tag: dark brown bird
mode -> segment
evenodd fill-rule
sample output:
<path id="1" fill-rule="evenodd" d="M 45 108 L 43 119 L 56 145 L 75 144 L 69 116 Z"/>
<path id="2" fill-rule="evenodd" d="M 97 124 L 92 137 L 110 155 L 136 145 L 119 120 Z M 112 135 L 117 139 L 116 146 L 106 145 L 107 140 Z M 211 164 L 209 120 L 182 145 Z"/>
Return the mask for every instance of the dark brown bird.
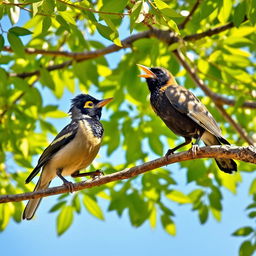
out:
<path id="1" fill-rule="evenodd" d="M 222 136 L 221 131 L 213 117 L 207 109 L 193 93 L 181 86 L 177 84 L 174 77 L 168 70 L 159 67 L 151 68 L 138 64 L 138 67 L 146 73 L 138 76 L 146 78 L 146 79 L 150 93 L 150 99 L 151 105 L 154 111 L 175 134 L 185 138 L 185 142 L 172 149 L 169 149 L 166 155 L 172 154 L 178 149 L 188 144 L 192 141 L 192 137 L 196 139 L 196 143 L 192 145 L 191 151 L 195 154 L 198 147 L 199 140 L 202 139 L 206 146 L 226 144 L 229 145 L 231 144 Z M 226 159 L 219 158 L 215 159 L 218 166 L 224 173 L 232 173 L 233 171 L 237 171 L 237 164 L 231 159 Z"/>

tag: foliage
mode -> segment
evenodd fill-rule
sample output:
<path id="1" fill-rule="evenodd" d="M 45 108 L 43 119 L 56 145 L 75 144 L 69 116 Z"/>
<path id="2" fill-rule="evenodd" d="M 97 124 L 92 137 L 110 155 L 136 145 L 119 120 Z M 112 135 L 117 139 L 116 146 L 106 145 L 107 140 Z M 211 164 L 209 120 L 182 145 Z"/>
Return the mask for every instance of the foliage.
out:
<path id="1" fill-rule="evenodd" d="M 77 85 L 82 92 L 97 92 L 105 98 L 114 96 L 115 100 L 109 107 L 109 117 L 103 121 L 105 129 L 104 144 L 107 156 L 125 154 L 121 163 L 105 162 L 98 167 L 117 171 L 140 162 L 144 162 L 156 156 L 162 156 L 167 149 L 167 142 L 171 148 L 177 143 L 178 138 L 170 132 L 149 107 L 148 92 L 145 83 L 136 76 L 140 73 L 135 64 L 139 63 L 151 66 L 163 66 L 172 71 L 179 82 L 199 95 L 203 96 L 174 56 L 173 51 L 178 48 L 187 58 L 187 62 L 197 71 L 199 76 L 212 91 L 227 97 L 232 96 L 237 103 L 233 106 L 224 107 L 228 114 L 246 130 L 248 136 L 255 139 L 256 118 L 253 109 L 241 107 L 245 101 L 256 99 L 255 79 L 255 33 L 256 11 L 255 1 L 234 1 L 230 0 L 216 1 L 200 1 L 198 6 L 183 26 L 179 26 L 185 19 L 183 15 L 192 9 L 196 1 L 168 1 L 101 0 L 97 1 L 39 0 L 17 1 L 1 1 L 0 12 L 1 25 L 9 19 L 12 25 L 8 28 L 0 26 L 0 47 L 0 124 L 0 174 L 1 194 L 13 194 L 33 190 L 33 184 L 24 185 L 24 180 L 33 167 L 31 163 L 34 156 L 40 154 L 49 142 L 47 137 L 50 133 L 56 135 L 56 130 L 49 118 L 62 118 L 66 115 L 58 109 L 58 105 L 45 105 L 43 90 L 47 91 L 58 99 L 62 98 L 65 88 L 74 94 Z M 159 221 L 168 234 L 175 235 L 176 229 L 170 202 L 181 204 L 190 204 L 193 211 L 197 211 L 199 220 L 202 224 L 206 223 L 210 213 L 217 221 L 221 220 L 223 187 L 235 194 L 237 185 L 241 180 L 240 172 L 253 172 L 253 166 L 238 162 L 239 173 L 232 176 L 219 172 L 212 161 L 198 160 L 179 163 L 180 168 L 186 168 L 187 182 L 195 184 L 194 190 L 187 194 L 181 191 L 170 168 L 156 170 L 137 178 L 83 191 L 75 195 L 62 195 L 50 211 L 58 211 L 57 231 L 60 236 L 71 226 L 75 213 L 79 214 L 83 204 L 87 212 L 104 221 L 104 215 L 98 203 L 99 199 L 109 200 L 108 211 L 115 211 L 120 217 L 127 208 L 132 226 L 138 227 L 148 220 L 153 229 Z M 157 38 L 142 38 L 127 46 L 131 50 L 123 50 L 113 65 L 111 58 L 103 55 L 84 58 L 82 53 L 100 50 L 112 43 L 123 48 L 121 40 L 130 35 L 149 30 L 152 26 L 159 29 L 174 31 L 179 39 L 227 24 L 232 21 L 234 26 L 220 33 L 194 40 L 180 40 L 174 44 L 168 45 Z M 200 98 L 221 125 L 224 136 L 232 143 L 238 145 L 247 145 L 232 125 L 226 123 L 211 99 L 207 97 Z M 0 230 L 5 230 L 11 217 L 18 223 L 23 207 L 23 203 L 10 203 L 0 206 Z M 240 255 L 251 255 L 255 249 L 255 239 L 243 242 L 240 249 Z M 242 227 L 232 235 L 247 236 L 255 232 L 251 227 Z M 255 179 L 250 192 L 255 196 Z M 25 25 L 17 25 L 20 19 Z M 256 217 L 253 211 L 250 217 Z"/>

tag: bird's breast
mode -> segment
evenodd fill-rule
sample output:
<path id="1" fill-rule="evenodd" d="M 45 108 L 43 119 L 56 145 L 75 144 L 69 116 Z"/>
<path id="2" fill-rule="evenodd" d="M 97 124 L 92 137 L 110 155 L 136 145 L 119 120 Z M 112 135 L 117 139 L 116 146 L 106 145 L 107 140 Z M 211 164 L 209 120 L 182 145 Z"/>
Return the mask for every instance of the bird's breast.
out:
<path id="1" fill-rule="evenodd" d="M 160 92 L 156 94 L 151 94 L 151 99 L 150 97 L 151 105 L 154 111 L 164 122 L 168 128 L 172 130 L 175 134 L 185 137 L 193 137 L 193 136 L 198 134 L 198 130 L 202 129 L 191 119 L 187 116 L 187 114 L 179 112 L 171 103 L 168 99 L 164 92 Z"/>
<path id="2" fill-rule="evenodd" d="M 72 141 L 69 143 L 58 152 L 54 156 L 44 168 L 46 172 L 51 173 L 55 176 L 56 174 L 56 170 L 62 168 L 62 175 L 66 176 L 70 175 L 76 171 L 85 168 L 90 165 L 96 156 L 100 148 L 101 143 L 102 139 L 102 136 L 95 136 L 95 132 L 93 132 L 93 128 L 87 120 L 79 120 L 77 133 Z"/>

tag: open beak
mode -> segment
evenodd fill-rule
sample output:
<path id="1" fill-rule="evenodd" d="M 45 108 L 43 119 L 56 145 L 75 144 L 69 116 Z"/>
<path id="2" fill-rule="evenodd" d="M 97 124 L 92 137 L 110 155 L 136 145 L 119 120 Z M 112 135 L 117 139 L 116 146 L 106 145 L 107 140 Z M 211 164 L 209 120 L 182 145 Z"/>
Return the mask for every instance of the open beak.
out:
<path id="1" fill-rule="evenodd" d="M 143 65 L 137 64 L 136 65 L 145 72 L 145 74 L 141 74 L 137 76 L 139 77 L 148 78 L 157 78 L 157 76 L 150 70 L 151 69 Z"/>
<path id="2" fill-rule="evenodd" d="M 101 100 L 96 106 L 97 108 L 101 108 L 113 100 L 113 98 L 106 98 L 108 99 Z"/>

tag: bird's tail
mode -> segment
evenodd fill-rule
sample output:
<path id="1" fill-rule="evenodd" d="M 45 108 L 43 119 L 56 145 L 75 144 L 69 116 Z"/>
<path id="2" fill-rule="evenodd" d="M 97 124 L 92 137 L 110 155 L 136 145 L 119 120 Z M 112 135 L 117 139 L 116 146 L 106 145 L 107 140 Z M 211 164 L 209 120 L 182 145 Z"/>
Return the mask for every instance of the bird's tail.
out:
<path id="1" fill-rule="evenodd" d="M 234 160 L 230 159 L 216 158 L 215 160 L 220 170 L 221 170 L 226 173 L 232 174 L 232 172 L 236 172 L 237 170 L 237 165 Z M 202 139 L 204 142 L 206 146 L 215 145 L 219 145 L 223 144 L 230 145 L 230 144 L 228 141 L 221 137 L 222 138 L 219 138 L 210 133 L 206 131 L 205 131 L 202 137 Z"/>
<path id="2" fill-rule="evenodd" d="M 22 218 L 27 220 L 31 220 L 33 217 L 42 199 L 43 198 L 35 198 L 37 199 L 33 199 L 29 200 L 25 208 L 23 213 Z M 42 183 L 41 178 L 41 176 L 38 181 L 34 190 L 35 191 L 36 191 L 48 188 L 50 184 L 50 182 Z"/>

